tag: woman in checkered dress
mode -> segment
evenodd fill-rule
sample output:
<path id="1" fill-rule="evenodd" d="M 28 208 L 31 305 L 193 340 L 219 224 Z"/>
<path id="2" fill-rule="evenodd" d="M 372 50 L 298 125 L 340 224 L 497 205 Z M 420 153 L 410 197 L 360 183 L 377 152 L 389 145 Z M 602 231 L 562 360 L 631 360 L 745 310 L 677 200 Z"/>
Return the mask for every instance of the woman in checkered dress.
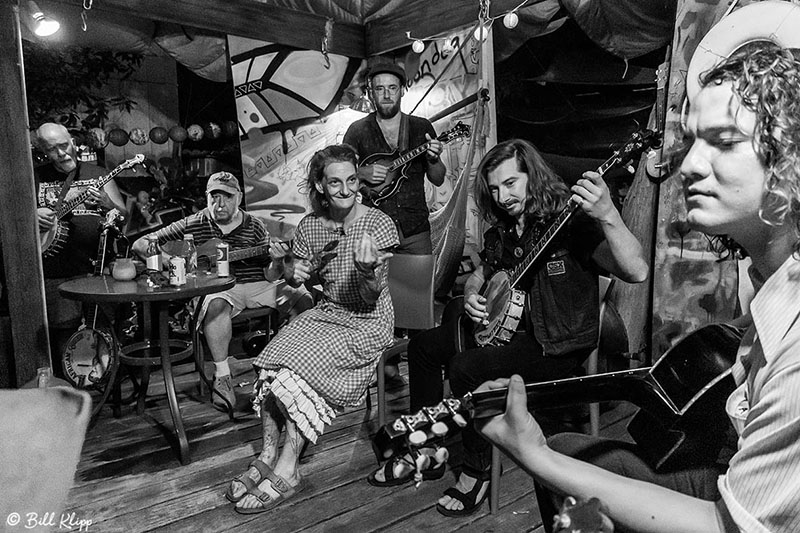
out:
<path id="1" fill-rule="evenodd" d="M 359 185 L 355 152 L 347 145 L 335 145 L 316 152 L 309 164 L 308 186 L 312 212 L 301 221 L 296 230 L 292 252 L 284 263 L 286 280 L 297 286 L 317 276 L 325 294 L 318 304 L 286 325 L 255 360 L 254 365 L 259 374 L 255 388 L 254 409 L 261 415 L 264 441 L 261 453 L 246 472 L 233 480 L 225 497 L 236 503 L 237 512 L 248 514 L 266 511 L 303 488 L 298 466 L 300 453 L 307 442 L 315 442 L 339 411 L 362 401 L 379 357 L 393 341 L 394 315 L 387 284 L 387 259 L 392 255 L 388 251 L 399 243 L 394 223 L 387 215 L 356 201 Z M 277 450 L 282 426 L 287 430 L 283 449 Z M 273 258 L 285 252 L 277 242 L 273 247 Z"/>

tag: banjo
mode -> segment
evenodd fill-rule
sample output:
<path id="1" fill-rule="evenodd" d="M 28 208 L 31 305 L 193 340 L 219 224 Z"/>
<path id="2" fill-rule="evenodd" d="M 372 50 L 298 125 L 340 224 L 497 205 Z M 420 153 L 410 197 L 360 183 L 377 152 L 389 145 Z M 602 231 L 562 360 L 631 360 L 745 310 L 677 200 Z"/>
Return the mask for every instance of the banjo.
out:
<path id="1" fill-rule="evenodd" d="M 500 270 L 493 274 L 487 282 L 481 294 L 486 300 L 486 305 L 489 318 L 487 324 L 476 324 L 474 330 L 474 340 L 480 346 L 508 344 L 516 331 L 522 317 L 526 294 L 516 287 L 531 265 L 539 259 L 543 252 L 580 206 L 570 198 L 565 207 L 558 213 L 553 221 L 530 251 L 512 270 Z M 646 129 L 634 133 L 622 148 L 618 150 L 596 170 L 601 176 L 613 168 L 626 164 L 658 141 L 658 134 Z"/>
<path id="2" fill-rule="evenodd" d="M 65 377 L 74 387 L 82 389 L 103 389 L 112 378 L 116 371 L 117 362 L 117 347 L 114 339 L 109 329 L 96 328 L 99 308 L 96 304 L 91 328 L 84 321 L 75 333 L 68 340 L 62 356 L 62 365 Z M 95 275 L 101 275 L 105 266 L 107 251 L 108 235 L 112 232 L 119 233 L 123 217 L 116 208 L 108 212 L 105 221 L 101 224 L 102 232 L 99 244 Z"/>
<path id="3" fill-rule="evenodd" d="M 56 223 L 48 230 L 39 234 L 42 253 L 44 258 L 49 258 L 57 256 L 63 251 L 69 237 L 69 224 L 62 219 L 72 212 L 75 208 L 89 197 L 89 192 L 86 190 L 70 199 L 62 202 L 60 206 L 53 206 L 56 211 Z M 96 188 L 101 188 L 110 181 L 123 170 L 130 168 L 144 161 L 144 154 L 138 154 L 132 158 L 126 160 L 106 175 L 98 178 L 95 182 Z"/>

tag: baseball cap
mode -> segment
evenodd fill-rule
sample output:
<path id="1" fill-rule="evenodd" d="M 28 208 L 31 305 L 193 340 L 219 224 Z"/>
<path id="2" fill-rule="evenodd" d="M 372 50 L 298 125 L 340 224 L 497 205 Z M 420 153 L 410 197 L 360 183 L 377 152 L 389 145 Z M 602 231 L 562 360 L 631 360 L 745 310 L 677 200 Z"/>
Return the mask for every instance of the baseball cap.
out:
<path id="1" fill-rule="evenodd" d="M 373 63 L 368 64 L 367 79 L 371 81 L 374 76 L 378 74 L 385 73 L 393 74 L 399 78 L 401 82 L 401 85 L 406 85 L 406 74 L 403 66 L 386 59 L 376 59 Z"/>
<path id="2" fill-rule="evenodd" d="M 207 193 L 217 190 L 225 191 L 231 194 L 240 193 L 241 191 L 238 179 L 232 174 L 228 172 L 223 171 L 212 174 L 208 179 L 206 189 Z"/>

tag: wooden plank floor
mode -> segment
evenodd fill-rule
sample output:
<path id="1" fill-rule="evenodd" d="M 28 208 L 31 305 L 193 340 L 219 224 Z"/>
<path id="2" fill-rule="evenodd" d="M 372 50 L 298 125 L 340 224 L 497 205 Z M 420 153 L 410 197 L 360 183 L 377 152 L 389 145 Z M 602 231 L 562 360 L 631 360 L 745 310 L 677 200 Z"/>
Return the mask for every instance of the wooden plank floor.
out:
<path id="1" fill-rule="evenodd" d="M 64 508 L 78 519 L 91 520 L 93 532 L 198 531 L 344 532 L 351 533 L 374 531 L 542 531 L 531 479 L 511 461 L 504 457 L 499 514 L 490 515 L 488 502 L 473 517 L 447 518 L 434 511 L 435 501 L 456 478 L 451 467 L 460 463 L 460 445 L 456 436 L 453 440 L 450 465 L 444 479 L 426 482 L 415 490 L 412 484 L 378 490 L 364 479 L 378 465 L 370 446 L 370 436 L 378 429 L 375 409 L 368 414 L 363 405 L 339 416 L 316 445 L 310 447 L 301 468 L 308 487 L 287 503 L 264 514 L 245 516 L 237 513 L 223 495 L 231 478 L 243 471 L 260 448 L 260 422 L 252 412 L 239 412 L 235 423 L 212 408 L 207 397 L 198 397 L 197 378 L 190 364 L 176 367 L 179 399 L 190 444 L 191 464 L 180 465 L 169 437 L 172 425 L 160 370 L 154 371 L 145 414 L 138 417 L 133 406 L 123 406 L 121 418 L 115 419 L 107 406 L 87 433 L 75 481 Z M 632 409 L 624 403 L 603 413 L 603 435 L 621 436 Z M 236 389 L 240 407 L 246 407 L 253 376 L 249 360 L 233 361 L 234 384 L 247 383 Z M 388 390 L 390 419 L 403 413 L 408 405 L 408 386 L 400 382 Z M 371 389 L 375 406 L 375 389 Z"/>

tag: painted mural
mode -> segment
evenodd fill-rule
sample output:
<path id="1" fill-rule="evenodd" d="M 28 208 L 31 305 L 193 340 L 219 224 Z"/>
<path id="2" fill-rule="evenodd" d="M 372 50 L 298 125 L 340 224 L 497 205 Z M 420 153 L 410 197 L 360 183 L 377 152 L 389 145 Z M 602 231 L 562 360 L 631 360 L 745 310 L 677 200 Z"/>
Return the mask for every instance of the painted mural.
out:
<path id="1" fill-rule="evenodd" d="M 247 210 L 266 221 L 271 235 L 284 240 L 292 237 L 297 224 L 307 211 L 305 180 L 307 163 L 315 152 L 327 145 L 340 142 L 348 126 L 364 114 L 349 107 L 360 96 L 366 62 L 316 51 L 299 50 L 263 42 L 231 36 L 228 39 L 236 97 Z M 475 96 L 480 86 L 479 44 L 474 41 L 468 29 L 427 43 L 423 54 L 408 53 L 404 65 L 409 78 L 402 104 L 403 112 L 429 118 L 439 133 L 451 128 L 459 121 L 474 127 L 478 106 Z M 469 180 L 485 148 L 485 137 L 495 121 L 482 120 L 478 142 L 462 139 L 447 144 L 442 155 L 447 171 L 445 183 L 439 188 L 428 185 L 427 201 L 433 217 L 453 214 L 444 209 L 453 198 L 465 204 L 468 195 L 455 196 L 460 180 Z M 458 209 L 466 220 L 455 221 L 463 227 L 468 241 L 479 239 L 482 232 L 471 208 Z"/>

